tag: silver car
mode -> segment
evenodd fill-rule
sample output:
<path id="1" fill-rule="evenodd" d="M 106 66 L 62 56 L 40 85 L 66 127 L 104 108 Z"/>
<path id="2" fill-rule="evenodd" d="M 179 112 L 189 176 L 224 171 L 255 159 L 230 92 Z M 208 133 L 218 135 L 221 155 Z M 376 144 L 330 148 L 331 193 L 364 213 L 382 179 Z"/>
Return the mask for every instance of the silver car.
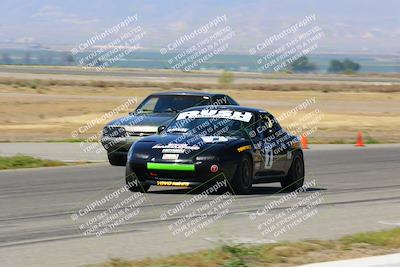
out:
<path id="1" fill-rule="evenodd" d="M 158 127 L 162 125 L 167 125 L 170 120 L 174 118 L 179 111 L 195 106 L 214 105 L 238 105 L 238 103 L 229 96 L 222 94 L 199 92 L 164 92 L 150 95 L 140 104 L 135 111 L 128 114 L 127 116 L 119 118 L 108 123 L 104 128 L 101 140 L 102 144 L 107 151 L 109 161 L 111 165 L 120 166 L 126 166 L 127 153 L 132 144 L 136 141 L 145 136 L 157 134 Z"/>

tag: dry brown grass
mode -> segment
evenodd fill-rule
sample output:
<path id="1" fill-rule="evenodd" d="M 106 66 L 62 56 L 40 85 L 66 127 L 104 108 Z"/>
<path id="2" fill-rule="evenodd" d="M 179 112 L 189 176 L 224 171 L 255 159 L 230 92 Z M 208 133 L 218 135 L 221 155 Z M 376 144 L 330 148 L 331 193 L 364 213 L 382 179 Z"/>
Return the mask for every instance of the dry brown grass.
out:
<path id="1" fill-rule="evenodd" d="M 2 129 L 2 135 L 0 141 L 26 141 L 57 140 L 71 138 L 71 132 L 95 118 L 101 117 L 105 113 L 121 104 L 129 97 L 136 97 L 140 101 L 146 96 L 151 93 L 168 90 L 204 90 L 229 94 L 243 105 L 263 108 L 277 115 L 287 111 L 308 98 L 315 97 L 316 103 L 313 108 L 317 108 L 325 115 L 318 125 L 318 129 L 310 138 L 310 142 L 325 142 L 350 143 L 355 141 L 357 130 L 363 130 L 366 138 L 373 142 L 400 142 L 398 131 L 400 127 L 400 99 L 399 84 L 392 87 L 374 85 L 334 84 L 327 85 L 302 83 L 298 84 L 288 84 L 236 85 L 228 90 L 222 89 L 216 84 L 168 83 L 88 81 L 33 80 L 8 78 L 0 78 L 0 125 Z M 98 132 L 107 121 L 103 121 L 78 138 L 86 138 Z M 286 126 L 304 116 L 308 112 L 301 112 L 281 123 Z M 121 117 L 136 107 L 131 108 L 120 114 Z"/>
<path id="2" fill-rule="evenodd" d="M 8 78 L 0 77 L 0 84 L 6 85 L 15 88 L 30 88 L 34 89 L 45 88 L 55 86 L 83 87 L 100 88 L 155 88 L 159 90 L 183 89 L 194 90 L 222 90 L 221 85 L 217 83 L 175 82 L 160 82 L 138 81 L 92 80 L 73 80 L 51 79 L 32 79 Z M 280 91 L 310 91 L 333 92 L 384 92 L 388 93 L 395 92 L 400 92 L 400 83 L 383 83 L 341 82 L 330 82 L 296 83 L 284 83 L 243 83 L 230 85 L 230 89 L 243 90 Z"/>

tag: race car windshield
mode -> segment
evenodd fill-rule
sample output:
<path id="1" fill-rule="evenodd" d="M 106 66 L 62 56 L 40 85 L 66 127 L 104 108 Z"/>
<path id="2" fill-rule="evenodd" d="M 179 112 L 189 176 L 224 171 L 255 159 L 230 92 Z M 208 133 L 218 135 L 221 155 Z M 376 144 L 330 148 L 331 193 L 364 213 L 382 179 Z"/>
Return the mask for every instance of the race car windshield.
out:
<path id="1" fill-rule="evenodd" d="M 179 95 L 162 95 L 158 96 L 152 96 L 148 98 L 137 108 L 137 113 L 176 113 L 189 107 L 205 105 L 209 104 L 209 98 L 201 96 Z"/>
<path id="2" fill-rule="evenodd" d="M 252 130 L 250 122 L 246 122 L 242 121 L 223 118 L 194 118 L 196 119 L 184 120 L 174 120 L 166 129 L 167 133 L 182 134 L 198 135 L 203 136 L 234 136 L 248 138 L 248 133 Z"/>

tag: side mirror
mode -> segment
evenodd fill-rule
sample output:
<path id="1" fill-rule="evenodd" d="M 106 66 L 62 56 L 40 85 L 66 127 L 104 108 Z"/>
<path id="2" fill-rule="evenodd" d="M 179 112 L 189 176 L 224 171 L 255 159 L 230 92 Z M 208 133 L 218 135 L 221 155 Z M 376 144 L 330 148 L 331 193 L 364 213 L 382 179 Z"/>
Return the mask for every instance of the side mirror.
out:
<path id="1" fill-rule="evenodd" d="M 136 109 L 133 111 L 129 112 L 129 115 L 140 115 L 142 113 L 142 109 L 136 108 L 138 109 Z"/>
<path id="2" fill-rule="evenodd" d="M 163 132 L 166 128 L 166 126 L 162 125 L 163 126 L 159 126 L 157 130 L 158 135 L 159 134 L 163 133 Z"/>

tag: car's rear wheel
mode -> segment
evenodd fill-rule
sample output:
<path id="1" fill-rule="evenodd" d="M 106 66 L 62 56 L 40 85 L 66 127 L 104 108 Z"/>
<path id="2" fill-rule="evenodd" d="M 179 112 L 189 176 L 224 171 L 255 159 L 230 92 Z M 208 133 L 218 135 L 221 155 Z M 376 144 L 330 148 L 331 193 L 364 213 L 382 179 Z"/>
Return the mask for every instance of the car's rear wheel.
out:
<path id="1" fill-rule="evenodd" d="M 248 194 L 251 192 L 254 174 L 253 173 L 253 166 L 251 160 L 249 156 L 245 155 L 246 156 L 243 156 L 238 166 L 234 176 L 232 180 L 232 184 L 233 192 L 236 194 Z"/>
<path id="2" fill-rule="evenodd" d="M 289 170 L 287 175 L 281 180 L 281 184 L 282 188 L 286 191 L 293 191 L 303 186 L 304 182 L 305 170 L 303 156 L 301 153 L 298 152 L 294 154 L 291 166 Z"/>
<path id="3" fill-rule="evenodd" d="M 110 164 L 116 166 L 125 166 L 126 164 L 126 156 L 124 155 L 119 154 L 111 152 L 108 152 L 108 159 Z"/>
<path id="4" fill-rule="evenodd" d="M 130 191 L 135 192 L 140 192 L 145 193 L 149 190 L 150 186 L 150 185 L 145 184 L 141 183 L 140 182 L 137 178 L 137 176 L 127 164 L 126 167 L 126 174 L 125 172 L 126 183 Z"/>

